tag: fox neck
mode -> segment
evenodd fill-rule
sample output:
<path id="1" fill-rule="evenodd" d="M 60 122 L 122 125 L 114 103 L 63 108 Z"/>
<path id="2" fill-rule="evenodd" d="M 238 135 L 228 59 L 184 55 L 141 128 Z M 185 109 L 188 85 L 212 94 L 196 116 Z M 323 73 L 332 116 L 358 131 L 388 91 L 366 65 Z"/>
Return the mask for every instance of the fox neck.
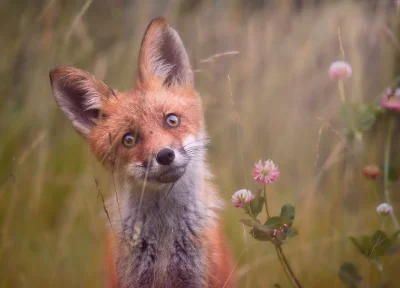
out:
<path id="1" fill-rule="evenodd" d="M 187 169 L 186 173 L 175 184 L 167 184 L 156 187 L 152 185 L 146 186 L 135 184 L 125 185 L 127 197 L 124 204 L 125 208 L 122 217 L 123 224 L 120 235 L 120 247 L 117 259 L 119 274 L 124 287 L 176 287 L 177 283 L 179 287 L 204 287 L 205 263 L 205 257 L 202 232 L 207 223 L 207 207 L 201 192 L 204 188 L 206 176 L 206 169 L 204 163 L 197 162 Z M 191 267 L 189 272 L 187 267 Z"/>
<path id="2" fill-rule="evenodd" d="M 148 224 L 156 225 L 152 228 L 155 233 L 159 230 L 169 230 L 173 229 L 179 219 L 185 219 L 189 221 L 192 226 L 200 226 L 205 215 L 205 209 L 201 193 L 204 183 L 204 165 L 197 164 L 196 167 L 189 167 L 184 175 L 177 182 L 160 185 L 144 184 L 131 183 L 126 189 L 128 189 L 127 209 L 124 222 L 125 226 L 125 233 L 131 234 L 129 229 L 134 229 L 134 226 Z M 168 231 L 159 231 L 161 233 Z M 162 223 L 165 225 L 158 226 Z"/>

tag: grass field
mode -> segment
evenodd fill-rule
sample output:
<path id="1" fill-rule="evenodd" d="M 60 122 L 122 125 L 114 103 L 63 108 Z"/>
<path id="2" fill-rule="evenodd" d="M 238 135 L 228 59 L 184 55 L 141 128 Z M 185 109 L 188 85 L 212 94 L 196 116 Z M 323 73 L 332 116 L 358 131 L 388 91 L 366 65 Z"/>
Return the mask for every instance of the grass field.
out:
<path id="1" fill-rule="evenodd" d="M 287 241 L 283 248 L 304 287 L 344 287 L 336 275 L 343 261 L 353 261 L 364 278 L 360 287 L 374 287 L 380 273 L 354 247 L 347 237 L 370 234 L 382 225 L 374 209 L 384 200 L 382 179 L 367 181 L 360 172 L 364 165 L 383 162 L 383 143 L 386 133 L 386 123 L 374 127 L 373 135 L 366 133 L 361 140 L 351 141 L 343 137 L 338 86 L 328 76 L 328 68 L 331 62 L 345 58 L 353 67 L 353 75 L 344 85 L 346 100 L 378 104 L 383 91 L 397 76 L 400 50 L 399 11 L 388 1 L 327 1 L 316 6 L 295 8 L 290 1 L 264 1 L 265 6 L 239 5 L 239 1 L 205 0 L 198 4 L 193 1 L 83 1 L 36 0 L 32 1 L 0 1 L 0 127 L 0 287 L 103 287 L 104 279 L 102 244 L 106 219 L 99 199 L 94 178 L 99 181 L 101 192 L 109 195 L 113 192 L 110 177 L 92 156 L 88 148 L 56 106 L 51 92 L 48 73 L 52 67 L 61 64 L 75 66 L 91 72 L 119 90 L 127 89 L 134 83 L 139 46 L 144 30 L 154 16 L 164 15 L 181 35 L 195 71 L 196 85 L 204 101 L 208 131 L 212 141 L 208 156 L 220 193 L 227 204 L 222 216 L 225 231 L 235 256 L 241 287 L 273 287 L 277 282 L 283 287 L 290 287 L 271 244 L 254 240 L 239 222 L 244 213 L 230 204 L 230 197 L 236 191 L 245 187 L 255 191 L 258 186 L 252 179 L 251 170 L 258 159 L 273 159 L 282 174 L 277 182 L 268 186 L 268 196 L 271 213 L 277 214 L 283 204 L 292 203 L 296 206 L 296 220 L 299 236 Z M 400 255 L 396 254 L 384 259 L 383 278 L 399 288 Z M 400 166 L 399 135 L 400 125 L 396 125 L 392 146 L 391 163 Z M 400 185 L 394 182 L 390 187 L 394 210 L 400 209 Z M 389 220 L 385 228 L 392 233 L 395 229 Z"/>

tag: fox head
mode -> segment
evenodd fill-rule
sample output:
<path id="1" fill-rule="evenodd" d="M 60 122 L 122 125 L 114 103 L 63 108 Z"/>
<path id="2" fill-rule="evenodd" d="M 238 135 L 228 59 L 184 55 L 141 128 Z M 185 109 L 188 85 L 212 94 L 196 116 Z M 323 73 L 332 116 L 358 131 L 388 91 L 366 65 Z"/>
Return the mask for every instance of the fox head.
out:
<path id="1" fill-rule="evenodd" d="M 200 98 L 194 88 L 193 74 L 183 43 L 176 31 L 162 18 L 157 18 L 149 24 L 142 41 L 138 61 L 139 65 L 136 87 L 130 91 L 122 92 L 112 89 L 103 82 L 86 72 L 74 67 L 56 67 L 50 71 L 50 79 L 53 93 L 57 103 L 78 132 L 86 138 L 94 154 L 101 162 L 121 175 L 127 180 L 161 183 L 169 183 L 177 181 L 202 158 L 204 151 L 204 121 Z"/>

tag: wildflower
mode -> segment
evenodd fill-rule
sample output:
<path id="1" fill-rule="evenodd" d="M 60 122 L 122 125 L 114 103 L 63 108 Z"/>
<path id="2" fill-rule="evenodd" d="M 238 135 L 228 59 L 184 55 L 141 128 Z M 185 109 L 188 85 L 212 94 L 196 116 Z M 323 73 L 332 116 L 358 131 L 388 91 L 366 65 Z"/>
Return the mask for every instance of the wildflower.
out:
<path id="1" fill-rule="evenodd" d="M 329 68 L 329 75 L 332 80 L 345 80 L 351 77 L 352 73 L 352 69 L 350 65 L 346 62 L 342 61 L 336 61 L 331 64 Z"/>
<path id="2" fill-rule="evenodd" d="M 382 106 L 390 110 L 396 111 L 400 111 L 400 88 L 397 88 L 394 92 L 392 88 L 388 88 L 384 94 L 382 98 L 381 105 Z"/>
<path id="3" fill-rule="evenodd" d="M 253 170 L 253 178 L 257 181 L 261 183 L 270 183 L 275 181 L 278 177 L 280 173 L 278 170 L 278 167 L 274 164 L 272 160 L 268 160 L 264 162 L 264 166 L 261 160 L 259 160 L 259 162 L 255 164 L 255 168 Z"/>
<path id="4" fill-rule="evenodd" d="M 374 180 L 382 174 L 382 170 L 378 167 L 375 165 L 369 165 L 363 168 L 362 172 L 368 179 Z"/>
<path id="5" fill-rule="evenodd" d="M 391 215 L 393 211 L 392 205 L 391 207 L 390 205 L 386 203 L 383 203 L 379 205 L 376 209 L 377 213 L 382 216 L 384 216 Z"/>
<path id="6" fill-rule="evenodd" d="M 245 189 L 241 189 L 233 194 L 231 199 L 234 206 L 237 207 L 243 207 L 249 204 L 251 200 L 253 200 L 255 197 L 250 191 Z"/>

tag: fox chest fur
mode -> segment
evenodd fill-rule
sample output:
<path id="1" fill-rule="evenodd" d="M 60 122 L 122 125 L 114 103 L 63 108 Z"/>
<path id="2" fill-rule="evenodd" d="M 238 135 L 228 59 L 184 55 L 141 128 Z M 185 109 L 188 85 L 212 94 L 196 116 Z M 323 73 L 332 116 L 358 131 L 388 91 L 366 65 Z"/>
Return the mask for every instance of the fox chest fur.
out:
<path id="1" fill-rule="evenodd" d="M 167 187 L 151 192 L 142 199 L 142 206 L 138 197 L 131 196 L 128 203 L 131 208 L 129 214 L 125 215 L 124 226 L 120 233 L 117 269 L 120 281 L 124 287 L 205 287 L 207 266 L 204 230 L 205 225 L 210 224 L 204 207 L 202 207 L 201 202 L 197 203 L 199 195 L 195 194 L 200 192 L 194 183 L 175 183 L 171 191 Z"/>

